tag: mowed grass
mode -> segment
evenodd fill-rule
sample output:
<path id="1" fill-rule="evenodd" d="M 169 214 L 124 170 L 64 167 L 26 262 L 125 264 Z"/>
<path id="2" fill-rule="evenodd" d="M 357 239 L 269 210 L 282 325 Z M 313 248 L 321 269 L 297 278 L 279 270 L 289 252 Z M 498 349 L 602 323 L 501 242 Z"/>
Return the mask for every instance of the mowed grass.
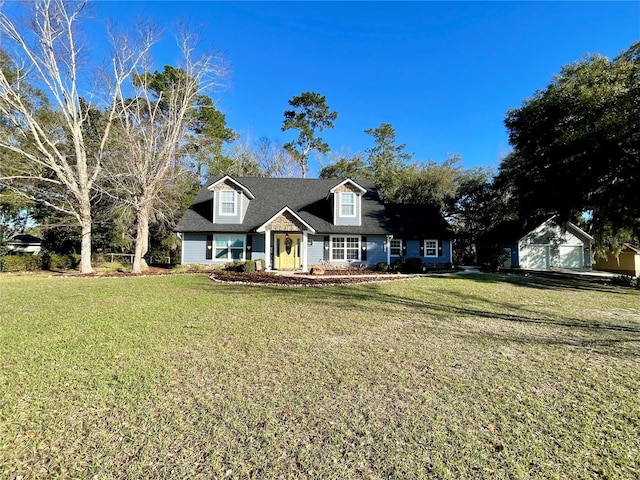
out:
<path id="1" fill-rule="evenodd" d="M 59 278 L 0 276 L 0 478 L 178 478 L 405 478 L 638 478 L 640 474 L 640 294 L 636 291 L 523 277 L 491 275 L 434 277 L 378 284 L 316 288 L 292 288 L 218 284 L 201 275 L 125 278 Z"/>

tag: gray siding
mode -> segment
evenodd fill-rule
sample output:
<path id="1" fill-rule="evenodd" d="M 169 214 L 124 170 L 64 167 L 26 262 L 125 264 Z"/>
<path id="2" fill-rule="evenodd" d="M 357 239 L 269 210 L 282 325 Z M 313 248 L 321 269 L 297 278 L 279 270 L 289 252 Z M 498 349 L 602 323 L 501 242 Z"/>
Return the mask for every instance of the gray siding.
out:
<path id="1" fill-rule="evenodd" d="M 324 236 L 320 235 L 309 235 L 309 239 L 313 240 L 313 244 L 307 246 L 307 257 L 309 265 L 317 265 L 322 263 L 324 258 Z"/>
<path id="2" fill-rule="evenodd" d="M 213 195 L 214 200 L 213 211 L 214 223 L 219 224 L 241 224 L 245 213 L 248 207 L 249 199 L 241 192 L 233 190 L 237 197 L 236 215 L 220 215 L 220 202 L 221 190 L 214 190 Z"/>
<path id="3" fill-rule="evenodd" d="M 451 240 L 447 239 L 446 240 L 438 239 L 439 244 L 442 250 L 441 255 L 434 257 L 426 257 L 421 254 L 421 247 L 424 243 L 424 240 L 405 240 L 406 248 L 406 258 L 420 258 L 423 264 L 442 264 L 452 262 L 450 255 L 451 247 Z M 397 262 L 400 258 L 397 256 L 391 256 L 391 263 Z M 435 238 L 430 240 L 436 240 Z"/>
<path id="4" fill-rule="evenodd" d="M 344 217 L 339 214 L 341 213 L 340 204 L 339 193 L 333 194 L 334 200 L 334 224 L 340 226 L 357 226 L 361 225 L 361 195 L 354 192 L 355 196 L 355 217 Z"/>
<path id="5" fill-rule="evenodd" d="M 383 236 L 367 236 L 367 259 L 365 263 L 369 265 L 374 265 L 380 262 L 387 262 L 387 253 L 384 249 L 384 244 L 387 239 Z"/>
<path id="6" fill-rule="evenodd" d="M 182 264 L 211 264 L 216 263 L 212 260 L 206 260 L 206 241 L 207 235 L 193 234 L 184 234 L 182 244 Z"/>
<path id="7" fill-rule="evenodd" d="M 265 235 L 261 234 L 251 235 L 253 244 L 252 245 L 252 259 L 254 260 L 261 259 L 266 260 L 265 249 Z"/>

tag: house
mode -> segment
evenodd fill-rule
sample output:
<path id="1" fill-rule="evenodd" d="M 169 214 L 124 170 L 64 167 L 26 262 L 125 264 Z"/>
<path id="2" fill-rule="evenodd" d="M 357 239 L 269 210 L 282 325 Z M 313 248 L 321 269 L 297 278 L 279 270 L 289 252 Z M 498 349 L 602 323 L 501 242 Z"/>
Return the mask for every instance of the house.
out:
<path id="1" fill-rule="evenodd" d="M 31 254 L 35 255 L 41 253 L 42 239 L 28 234 L 21 234 L 15 236 L 8 241 L 7 246 L 8 250 L 14 253 L 20 253 Z"/>
<path id="2" fill-rule="evenodd" d="M 176 227 L 182 239 L 182 264 L 223 264 L 235 261 L 264 259 L 267 269 L 307 271 L 314 265 L 351 266 L 373 266 L 380 262 L 393 263 L 396 259 L 419 258 L 426 264 L 443 264 L 451 262 L 451 235 L 440 214 L 430 209 L 424 217 L 407 224 L 408 218 L 382 203 L 373 184 L 369 181 L 357 180 L 232 177 L 227 175 L 211 178 L 203 187 Z M 416 223 L 422 223 L 421 229 L 414 229 Z"/>
<path id="3" fill-rule="evenodd" d="M 557 268 L 568 269 L 591 269 L 591 245 L 593 238 L 588 234 L 571 222 L 561 223 L 554 216 L 532 228 L 528 228 L 523 222 L 515 221 L 504 222 L 482 237 L 479 242 L 479 252 L 490 250 L 492 245 L 503 249 L 506 258 L 503 264 L 503 268 L 515 268 L 545 270 Z"/>
<path id="4" fill-rule="evenodd" d="M 606 258 L 597 258 L 593 267 L 596 270 L 606 271 L 633 276 L 640 277 L 640 248 L 629 243 L 625 243 L 620 253 L 617 258 L 612 252 L 609 252 Z"/>

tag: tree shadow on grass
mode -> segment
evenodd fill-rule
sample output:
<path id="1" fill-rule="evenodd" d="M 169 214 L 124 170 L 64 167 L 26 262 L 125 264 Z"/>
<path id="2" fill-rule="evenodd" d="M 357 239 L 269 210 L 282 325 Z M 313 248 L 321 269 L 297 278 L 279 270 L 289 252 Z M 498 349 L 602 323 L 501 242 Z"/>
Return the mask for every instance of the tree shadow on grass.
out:
<path id="1" fill-rule="evenodd" d="M 495 301 L 476 295 L 462 293 L 458 290 L 443 290 L 440 285 L 439 292 L 451 297 L 449 303 L 429 300 L 429 283 L 424 283 L 424 298 L 394 295 L 378 284 L 343 287 L 331 287 L 330 291 L 323 289 L 292 289 L 291 294 L 302 304 L 306 302 L 333 306 L 338 310 L 360 312 L 369 307 L 392 314 L 397 314 L 400 307 L 412 310 L 419 314 L 426 314 L 443 319 L 459 316 L 487 318 L 529 324 L 574 328 L 592 332 L 618 332 L 634 334 L 640 334 L 640 327 L 631 323 L 620 323 L 613 320 L 584 320 L 559 313 L 551 315 L 548 311 L 540 311 L 530 306 L 517 303 Z M 530 280 L 518 278 L 514 280 L 506 276 L 489 276 L 480 275 L 469 278 L 475 281 L 498 283 L 504 282 L 529 287 L 546 289 L 555 287 L 545 285 L 537 279 Z M 282 290 L 275 291 L 275 287 L 263 287 L 274 290 L 272 295 L 282 294 Z M 563 283 L 564 288 L 574 289 L 574 285 Z"/>
<path id="2" fill-rule="evenodd" d="M 563 290 L 586 291 L 593 291 L 616 294 L 634 294 L 633 289 L 626 289 L 619 287 L 613 286 L 606 280 L 595 277 L 574 277 L 558 274 L 542 272 L 535 272 L 533 273 L 481 273 L 465 274 L 465 276 L 478 282 L 483 283 L 506 283 L 526 287 L 545 290 Z"/>

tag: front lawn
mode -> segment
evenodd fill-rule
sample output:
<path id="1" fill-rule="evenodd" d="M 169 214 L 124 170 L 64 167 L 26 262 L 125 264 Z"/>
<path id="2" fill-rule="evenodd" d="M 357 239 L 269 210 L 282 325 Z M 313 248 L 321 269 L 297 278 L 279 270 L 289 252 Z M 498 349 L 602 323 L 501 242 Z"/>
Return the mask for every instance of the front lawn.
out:
<path id="1" fill-rule="evenodd" d="M 190 478 L 404 478 L 639 478 L 640 465 L 640 292 L 567 281 L 493 275 L 435 277 L 368 285 L 295 288 L 214 283 L 205 275 L 111 278 L 54 278 L 0 275 L 0 478 Z"/>

